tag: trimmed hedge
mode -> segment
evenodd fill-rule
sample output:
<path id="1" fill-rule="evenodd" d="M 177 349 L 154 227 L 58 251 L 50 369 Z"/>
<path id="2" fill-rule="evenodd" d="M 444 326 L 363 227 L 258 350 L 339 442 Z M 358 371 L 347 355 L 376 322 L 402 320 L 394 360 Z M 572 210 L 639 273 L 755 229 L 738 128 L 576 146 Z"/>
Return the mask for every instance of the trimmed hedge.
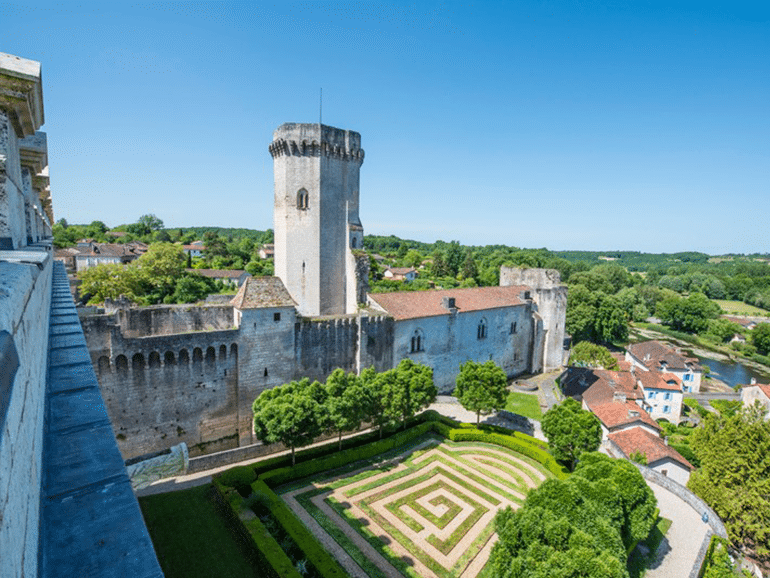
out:
<path id="1" fill-rule="evenodd" d="M 258 518 L 246 522 L 242 521 L 236 513 L 242 500 L 238 497 L 226 499 L 220 487 L 215 482 L 212 486 L 214 493 L 214 501 L 225 520 L 241 539 L 253 543 L 257 550 L 262 575 L 268 578 L 303 578 L 295 569 L 291 561 L 274 538 Z"/>
<path id="2" fill-rule="evenodd" d="M 218 482 L 225 486 L 238 489 L 243 497 L 248 496 L 251 484 L 262 474 L 277 469 L 291 466 L 291 456 L 287 454 L 261 460 L 253 464 L 233 467 L 215 476 Z M 329 443 L 296 451 L 296 461 L 297 465 L 332 454 L 339 454 L 338 443 L 336 439 L 330 439 Z M 381 441 L 377 430 L 349 438 L 343 439 L 343 452 L 375 442 L 388 440 L 395 435 L 400 436 L 404 432 L 386 428 L 386 436 Z M 440 422 L 452 427 L 458 427 L 458 423 L 432 410 L 429 410 L 407 420 L 407 426 L 412 427 L 416 424 L 420 424 L 428 422 Z"/>
<path id="3" fill-rule="evenodd" d="M 320 543 L 305 525 L 295 515 L 287 505 L 261 480 L 257 480 L 251 486 L 254 492 L 267 497 L 268 507 L 275 519 L 287 532 L 320 574 L 326 578 L 348 578 L 348 575 L 336 560 Z"/>
<path id="4" fill-rule="evenodd" d="M 356 448 L 335 453 L 326 457 L 305 462 L 292 467 L 282 467 L 259 475 L 258 479 L 264 481 L 269 487 L 276 487 L 290 481 L 303 478 L 323 471 L 332 470 L 346 465 L 350 463 L 370 458 L 403 445 L 431 431 L 435 431 L 435 424 L 438 422 L 428 421 L 421 424 L 381 440 Z"/>
<path id="5" fill-rule="evenodd" d="M 496 444 L 518 452 L 539 462 L 558 478 L 563 479 L 569 476 L 569 470 L 560 464 L 546 451 L 539 445 L 534 445 L 523 439 L 509 435 L 493 433 L 486 433 L 478 430 L 460 429 L 451 429 L 444 425 L 436 423 L 434 427 L 437 431 L 452 441 L 458 442 L 465 441 L 471 441 Z"/>

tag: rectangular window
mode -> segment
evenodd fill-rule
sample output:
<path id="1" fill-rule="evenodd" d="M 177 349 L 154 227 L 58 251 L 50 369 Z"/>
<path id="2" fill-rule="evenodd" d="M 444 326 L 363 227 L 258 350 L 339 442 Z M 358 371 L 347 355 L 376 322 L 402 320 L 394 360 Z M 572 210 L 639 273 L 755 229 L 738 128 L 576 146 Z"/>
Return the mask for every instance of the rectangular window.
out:
<path id="1" fill-rule="evenodd" d="M 276 312 L 275 314 L 274 312 L 274 321 L 276 322 L 280 321 L 281 317 L 281 313 L 280 312 Z"/>
<path id="2" fill-rule="evenodd" d="M 693 381 L 694 376 L 693 375 L 688 373 L 683 376 L 683 380 L 686 381 Z"/>
<path id="3" fill-rule="evenodd" d="M 663 399 L 667 401 L 671 399 L 671 394 L 670 392 L 666 392 Z"/>
<path id="4" fill-rule="evenodd" d="M 663 413 L 668 414 L 670 413 L 670 406 L 666 405 L 663 408 Z"/>
<path id="5" fill-rule="evenodd" d="M 647 394 L 648 399 L 654 399 L 655 395 L 655 392 L 651 391 L 650 390 Z"/>

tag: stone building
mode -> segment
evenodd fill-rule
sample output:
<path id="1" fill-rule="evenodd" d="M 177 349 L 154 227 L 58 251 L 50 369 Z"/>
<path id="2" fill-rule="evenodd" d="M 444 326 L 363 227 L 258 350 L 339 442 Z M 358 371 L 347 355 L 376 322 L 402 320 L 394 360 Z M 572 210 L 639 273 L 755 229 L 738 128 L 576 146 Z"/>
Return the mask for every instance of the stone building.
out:
<path id="1" fill-rule="evenodd" d="M 160 578 L 162 574 L 110 425 L 62 264 L 53 262 L 51 223 L 53 217 L 48 186 L 46 134 L 38 131 L 44 121 L 41 63 L 0 52 L 0 574 L 3 578 L 71 576 L 136 576 Z"/>
<path id="2" fill-rule="evenodd" d="M 359 170 L 364 157 L 359 133 L 316 124 L 284 124 L 276 130 L 269 148 L 275 166 L 275 278 L 248 278 L 230 304 L 194 306 L 118 307 L 115 313 L 82 318 L 92 358 L 122 453 L 126 459 L 186 442 L 192 455 L 253 444 L 251 405 L 263 390 L 300 378 L 324 380 L 336 367 L 356 373 L 369 366 L 383 372 L 407 357 L 432 367 L 439 392 L 451 393 L 461 362 L 494 360 L 511 377 L 561 366 L 564 361 L 564 322 L 567 294 L 556 271 L 503 269 L 499 287 L 367 295 L 368 257 L 362 250 L 363 232 L 359 217 Z"/>
<path id="3" fill-rule="evenodd" d="M 364 302 L 368 270 L 356 261 L 354 251 L 363 248 L 363 229 L 359 217 L 359 171 L 364 159 L 360 134 L 320 124 L 305 124 L 287 123 L 276 129 L 269 150 L 274 160 L 275 195 L 274 199 L 275 271 L 297 303 L 302 315 L 330 315 L 356 312 L 358 304 Z"/>

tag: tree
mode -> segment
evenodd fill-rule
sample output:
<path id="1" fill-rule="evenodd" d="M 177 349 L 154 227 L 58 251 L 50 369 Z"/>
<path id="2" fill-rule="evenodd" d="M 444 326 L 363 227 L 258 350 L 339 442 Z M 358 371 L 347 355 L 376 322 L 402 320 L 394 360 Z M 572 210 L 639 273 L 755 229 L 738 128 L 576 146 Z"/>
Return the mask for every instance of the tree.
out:
<path id="1" fill-rule="evenodd" d="M 186 264 L 186 257 L 181 246 L 168 243 L 153 243 L 143 255 L 137 259 L 134 266 L 139 268 L 141 274 L 148 283 L 156 288 L 160 300 L 167 295 L 173 293 L 177 280 L 183 275 Z"/>
<path id="2" fill-rule="evenodd" d="M 608 370 L 618 370 L 618 363 L 607 348 L 587 341 L 582 341 L 573 348 L 570 357 L 569 364 L 573 366 L 582 367 L 602 368 Z"/>
<path id="3" fill-rule="evenodd" d="M 380 375 L 387 375 L 383 389 L 385 401 L 385 412 L 395 420 L 401 419 L 404 429 L 406 426 L 406 420 L 414 415 L 419 411 L 431 404 L 435 400 L 437 393 L 433 380 L 433 370 L 428 366 L 416 363 L 409 359 L 403 359 L 396 368 L 388 371 Z"/>
<path id="4" fill-rule="evenodd" d="M 624 341 L 628 335 L 628 318 L 623 305 L 618 298 L 600 291 L 591 291 L 585 286 L 580 284 L 571 287 L 568 296 L 568 305 L 566 315 L 566 328 L 576 342 L 582 341 L 603 342 Z"/>
<path id="5" fill-rule="evenodd" d="M 507 400 L 507 380 L 505 372 L 491 360 L 484 363 L 479 363 L 469 360 L 462 364 L 456 379 L 456 388 L 453 395 L 457 398 L 466 410 L 475 412 L 477 416 L 477 424 L 480 424 L 480 413 L 487 413 L 504 408 Z"/>
<path id="6" fill-rule="evenodd" d="M 391 382 L 395 380 L 395 375 L 390 371 L 378 374 L 372 366 L 361 371 L 358 382 L 353 387 L 352 395 L 357 399 L 360 406 L 362 421 L 367 421 L 378 427 L 380 440 L 383 436 L 384 427 L 392 423 L 393 419 L 387 411 L 386 396 L 386 390 L 391 388 Z"/>
<path id="7" fill-rule="evenodd" d="M 280 442 L 291 449 L 292 466 L 295 466 L 295 448 L 310 444 L 323 430 L 324 418 L 322 406 L 317 400 L 317 391 L 322 388 L 318 382 L 312 383 L 306 378 L 300 381 L 294 381 L 279 387 L 264 391 L 253 403 L 253 420 L 256 437 L 266 443 Z"/>
<path id="8" fill-rule="evenodd" d="M 763 355 L 767 355 L 770 351 L 770 323 L 761 323 L 754 328 L 751 333 L 751 342 L 756 347 L 758 352 Z"/>
<path id="9" fill-rule="evenodd" d="M 117 300 L 120 296 L 124 296 L 133 302 L 141 305 L 146 304 L 145 294 L 146 290 L 145 280 L 137 268 L 130 266 L 123 266 L 119 264 L 103 264 L 82 271 L 77 275 L 81 281 L 79 291 L 84 301 L 93 304 L 103 303 L 105 299 Z"/>
<path id="10" fill-rule="evenodd" d="M 592 413 L 581 408 L 580 403 L 568 397 L 565 401 L 547 411 L 542 420 L 542 430 L 547 438 L 553 455 L 557 459 L 566 463 L 570 470 L 574 470 L 577 461 L 584 452 L 594 451 L 599 448 L 601 441 L 601 426 L 598 418 Z"/>
<path id="11" fill-rule="evenodd" d="M 700 333 L 707 329 L 709 320 L 717 317 L 721 312 L 720 307 L 701 293 L 694 293 L 686 298 L 675 296 L 668 297 L 658 304 L 656 313 L 663 323 L 675 329 L 691 333 Z"/>
<path id="12" fill-rule="evenodd" d="M 339 451 L 342 449 L 342 438 L 343 432 L 354 431 L 361 423 L 362 406 L 357 389 L 358 377 L 353 373 L 345 374 L 344 370 L 337 368 L 327 378 L 325 386 L 326 400 L 324 407 L 329 430 L 338 434 Z"/>
<path id="13" fill-rule="evenodd" d="M 730 540 L 734 545 L 745 547 L 766 562 L 770 560 L 770 421 L 765 420 L 760 406 L 753 406 L 731 415 L 710 414 L 706 416 L 704 426 L 693 431 L 689 439 L 691 448 L 700 461 L 702 467 L 691 474 L 688 487 L 711 506 L 725 523 Z"/>

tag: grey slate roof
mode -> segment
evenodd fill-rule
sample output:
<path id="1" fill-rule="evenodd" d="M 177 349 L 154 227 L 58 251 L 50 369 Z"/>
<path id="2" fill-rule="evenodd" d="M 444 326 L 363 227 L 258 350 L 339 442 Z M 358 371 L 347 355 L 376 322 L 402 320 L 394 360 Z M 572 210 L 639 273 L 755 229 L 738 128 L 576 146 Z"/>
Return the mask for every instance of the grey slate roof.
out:
<path id="1" fill-rule="evenodd" d="M 284 307 L 296 307 L 296 303 L 289 294 L 282 281 L 277 277 L 249 277 L 241 286 L 236 296 L 232 299 L 231 304 L 238 309 L 250 309 Z"/>

